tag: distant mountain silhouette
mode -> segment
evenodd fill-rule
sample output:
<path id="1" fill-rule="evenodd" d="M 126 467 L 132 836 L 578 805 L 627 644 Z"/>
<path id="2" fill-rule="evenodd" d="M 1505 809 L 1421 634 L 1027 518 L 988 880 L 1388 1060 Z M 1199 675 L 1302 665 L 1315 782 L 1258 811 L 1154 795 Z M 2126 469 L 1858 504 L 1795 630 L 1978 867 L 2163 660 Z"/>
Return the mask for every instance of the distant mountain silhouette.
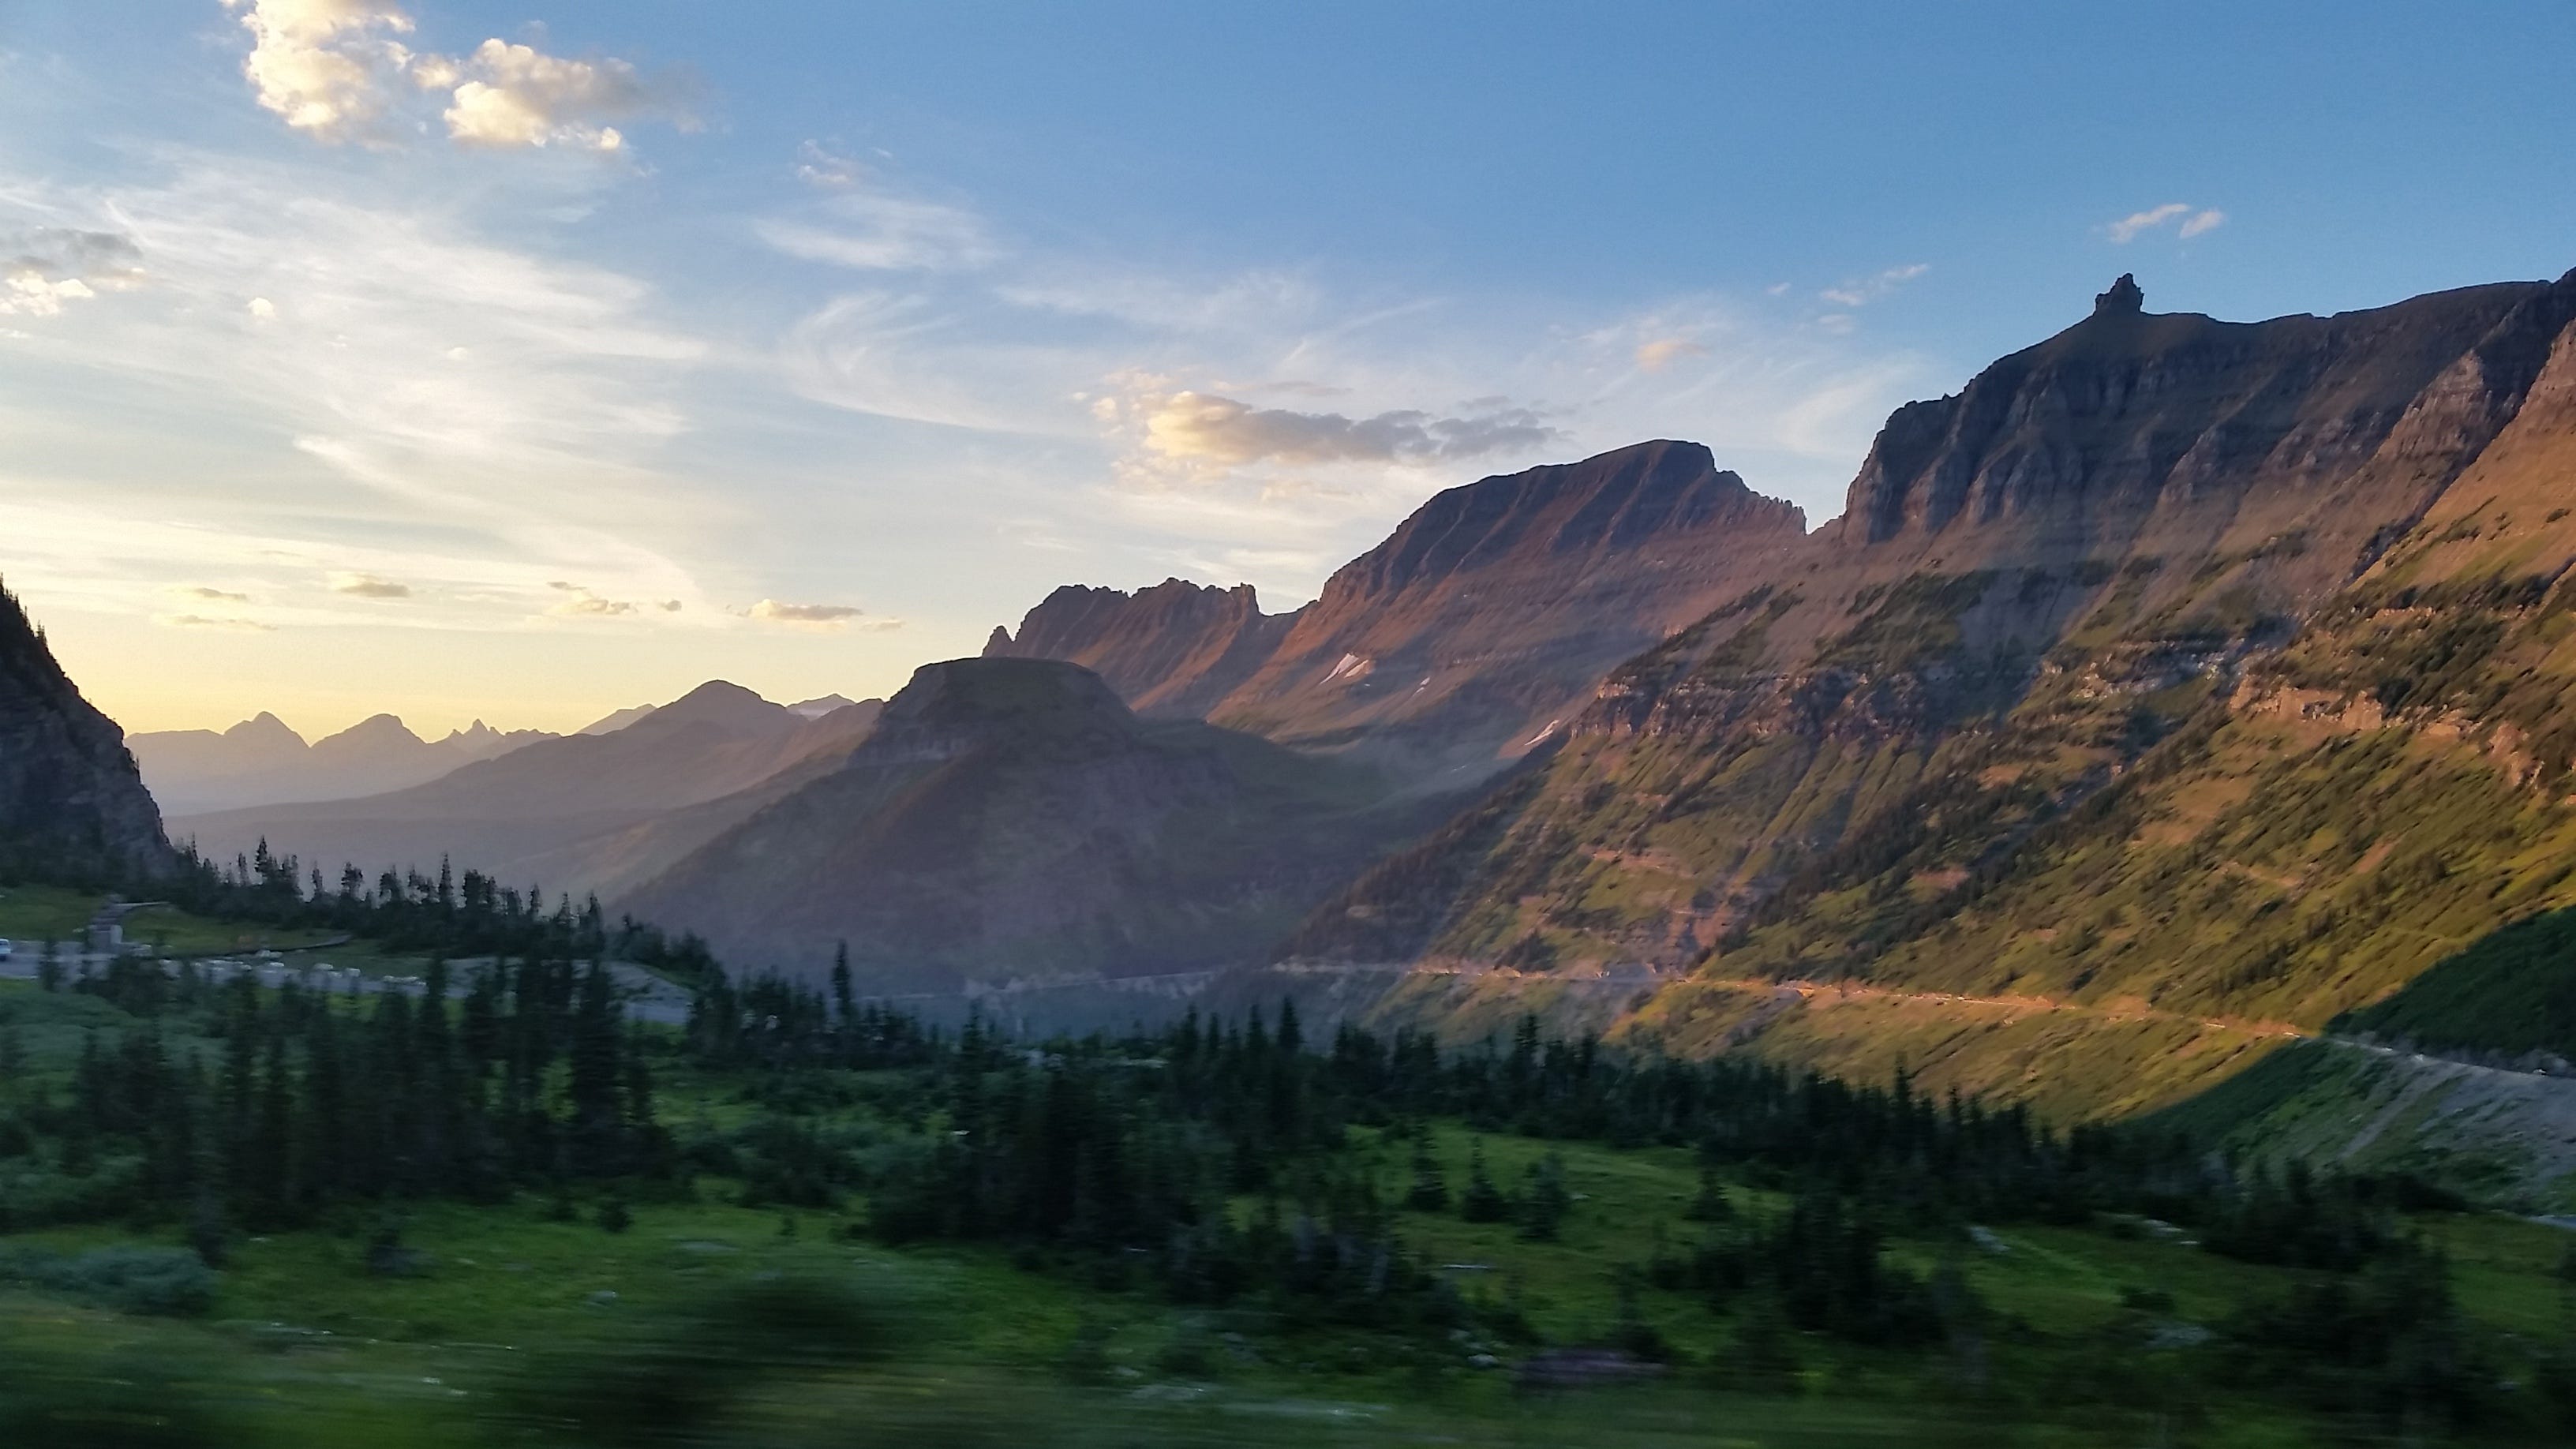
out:
<path id="1" fill-rule="evenodd" d="M 310 744 L 273 714 L 265 712 L 221 732 L 198 730 L 138 733 L 126 740 L 156 797 L 168 814 L 195 814 L 244 806 L 346 798 L 382 793 L 426 782 L 455 769 L 552 736 L 542 731 L 498 732 L 479 720 L 436 741 L 423 740 L 392 714 L 380 714 Z"/>
<path id="2" fill-rule="evenodd" d="M 846 751 L 872 724 L 880 704 L 868 700 L 809 719 L 733 684 L 715 680 L 612 731 L 542 739 L 407 788 L 359 798 L 262 806 L 174 818 L 173 828 L 221 858 L 260 841 L 331 869 L 350 861 L 373 871 L 389 865 L 433 865 L 443 855 L 514 883 L 564 891 L 611 891 L 653 870 L 759 804 L 764 783 L 815 759 Z"/>

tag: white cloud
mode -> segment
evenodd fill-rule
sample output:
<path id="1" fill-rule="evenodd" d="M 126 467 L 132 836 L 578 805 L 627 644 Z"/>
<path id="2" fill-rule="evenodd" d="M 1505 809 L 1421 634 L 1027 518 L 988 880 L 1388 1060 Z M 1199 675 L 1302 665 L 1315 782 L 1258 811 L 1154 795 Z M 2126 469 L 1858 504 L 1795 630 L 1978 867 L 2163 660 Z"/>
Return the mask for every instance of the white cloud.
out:
<path id="1" fill-rule="evenodd" d="M 207 602 L 247 603 L 252 600 L 247 593 L 219 589 L 208 586 L 188 586 L 173 589 L 173 592 L 185 597 Z"/>
<path id="2" fill-rule="evenodd" d="M 2223 225 L 2227 218 L 2224 212 L 2214 209 L 2197 209 L 2192 204 L 2178 201 L 2166 203 L 2134 213 L 2108 224 L 2103 230 L 2113 244 L 2127 244 L 2140 236 L 2178 223 L 2177 234 L 2183 240 L 2198 237 Z"/>
<path id="3" fill-rule="evenodd" d="M 0 315 L 58 316 L 66 303 L 94 299 L 100 289 L 121 290 L 142 284 L 141 250 L 123 233 L 62 227 L 41 227 L 0 237 Z"/>
<path id="4" fill-rule="evenodd" d="M 687 87 L 670 79 L 647 79 L 623 60 L 580 61 L 550 56 L 529 47 L 487 38 L 462 64 L 447 63 L 434 74 L 440 83 L 461 74 L 442 117 L 451 138 L 463 145 L 506 148 L 563 145 L 585 150 L 614 153 L 625 145 L 621 132 L 605 122 L 652 115 L 686 116 L 680 108 Z"/>
<path id="5" fill-rule="evenodd" d="M 611 122 L 656 116 L 691 125 L 685 105 L 692 87 L 683 77 L 646 77 L 626 60 L 571 60 L 491 37 L 462 58 L 414 51 L 393 37 L 411 35 L 416 22 L 391 0 L 223 0 L 254 38 L 243 68 L 258 103 L 298 130 L 325 141 L 389 143 L 398 135 L 391 118 L 412 94 L 446 93 L 440 117 L 451 140 L 462 146 L 507 149 L 557 146 L 603 153 L 621 152 L 626 140 Z"/>
<path id="6" fill-rule="evenodd" d="M 298 130 L 329 141 L 353 140 L 371 130 L 388 104 L 387 77 L 404 66 L 410 52 L 389 37 L 412 32 L 412 20 L 387 0 L 225 0 L 255 41 L 242 66 L 259 104 Z"/>
<path id="7" fill-rule="evenodd" d="M 1870 276 L 1845 281 L 1838 287 L 1826 289 L 1819 294 L 1824 301 L 1846 308 L 1857 308 L 1891 294 L 1905 284 L 1928 273 L 1930 266 L 1926 262 L 1888 268 Z"/>
<path id="8" fill-rule="evenodd" d="M 803 182 L 818 189 L 833 190 L 856 184 L 866 173 L 865 167 L 855 159 L 842 155 L 816 140 L 808 140 L 800 144 L 795 175 Z"/>

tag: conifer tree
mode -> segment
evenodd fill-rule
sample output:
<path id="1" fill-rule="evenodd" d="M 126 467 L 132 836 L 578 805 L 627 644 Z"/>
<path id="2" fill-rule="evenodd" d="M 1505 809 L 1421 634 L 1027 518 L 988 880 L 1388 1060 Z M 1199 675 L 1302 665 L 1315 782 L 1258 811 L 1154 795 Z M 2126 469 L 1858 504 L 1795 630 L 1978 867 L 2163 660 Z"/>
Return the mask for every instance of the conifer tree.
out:
<path id="1" fill-rule="evenodd" d="M 1410 1184 L 1404 1204 L 1414 1211 L 1441 1212 L 1447 1208 L 1450 1196 L 1439 1163 L 1433 1154 L 1430 1130 L 1425 1126 L 1416 1131 Z"/>
<path id="2" fill-rule="evenodd" d="M 1513 1215 L 1513 1204 L 1490 1178 L 1480 1141 L 1471 1146 L 1469 1182 L 1460 1199 L 1460 1215 L 1467 1222 L 1502 1222 Z"/>

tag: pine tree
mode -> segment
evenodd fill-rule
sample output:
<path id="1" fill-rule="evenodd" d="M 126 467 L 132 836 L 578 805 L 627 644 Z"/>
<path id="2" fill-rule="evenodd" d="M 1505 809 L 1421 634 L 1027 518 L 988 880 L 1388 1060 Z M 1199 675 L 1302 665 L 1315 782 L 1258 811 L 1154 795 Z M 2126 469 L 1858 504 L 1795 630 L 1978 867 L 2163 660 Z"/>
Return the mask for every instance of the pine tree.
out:
<path id="1" fill-rule="evenodd" d="M 1689 1220 L 1700 1222 L 1722 1222 L 1731 1220 L 1734 1215 L 1733 1207 L 1712 1165 L 1702 1164 L 1697 1194 L 1683 1215 Z"/>
<path id="2" fill-rule="evenodd" d="M 1450 1197 L 1439 1163 L 1432 1152 L 1431 1135 L 1426 1126 L 1416 1133 L 1412 1169 L 1412 1180 L 1405 1199 L 1406 1208 L 1429 1213 L 1445 1211 Z"/>
<path id="3" fill-rule="evenodd" d="M 1572 1197 L 1565 1183 L 1562 1158 L 1552 1151 L 1529 1169 L 1527 1187 L 1522 1196 L 1519 1213 L 1521 1236 L 1532 1241 L 1554 1241 L 1559 1235 L 1563 1221 L 1572 1210 Z"/>
<path id="4" fill-rule="evenodd" d="M 1471 1147 L 1469 1184 L 1460 1198 L 1460 1214 L 1465 1221 L 1486 1223 L 1507 1221 L 1513 1214 L 1513 1203 L 1494 1183 L 1489 1174 L 1479 1141 Z"/>

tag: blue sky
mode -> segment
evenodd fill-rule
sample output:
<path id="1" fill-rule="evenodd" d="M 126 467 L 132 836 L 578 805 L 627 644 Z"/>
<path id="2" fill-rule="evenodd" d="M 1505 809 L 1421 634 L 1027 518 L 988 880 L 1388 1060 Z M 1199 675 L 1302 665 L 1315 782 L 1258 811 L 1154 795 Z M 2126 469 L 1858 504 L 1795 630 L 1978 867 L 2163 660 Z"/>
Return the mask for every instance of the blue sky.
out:
<path id="1" fill-rule="evenodd" d="M 1883 415 L 2073 321 L 2117 272 L 2136 271 L 2153 308 L 2243 318 L 2348 308 L 2576 265 L 2576 189 L 2567 185 L 2576 6 L 2526 5 L 906 5 L 395 0 L 0 0 L 0 576 L 27 599 L 90 694 L 133 729 L 226 723 L 263 707 L 314 733 L 386 708 L 433 730 L 475 718 L 559 728 L 720 675 L 780 697 L 887 692 L 918 662 L 968 652 L 1058 582 L 1252 581 L 1283 608 L 1440 486 L 1659 435 L 1702 439 L 1754 486 L 1830 517 Z"/>

